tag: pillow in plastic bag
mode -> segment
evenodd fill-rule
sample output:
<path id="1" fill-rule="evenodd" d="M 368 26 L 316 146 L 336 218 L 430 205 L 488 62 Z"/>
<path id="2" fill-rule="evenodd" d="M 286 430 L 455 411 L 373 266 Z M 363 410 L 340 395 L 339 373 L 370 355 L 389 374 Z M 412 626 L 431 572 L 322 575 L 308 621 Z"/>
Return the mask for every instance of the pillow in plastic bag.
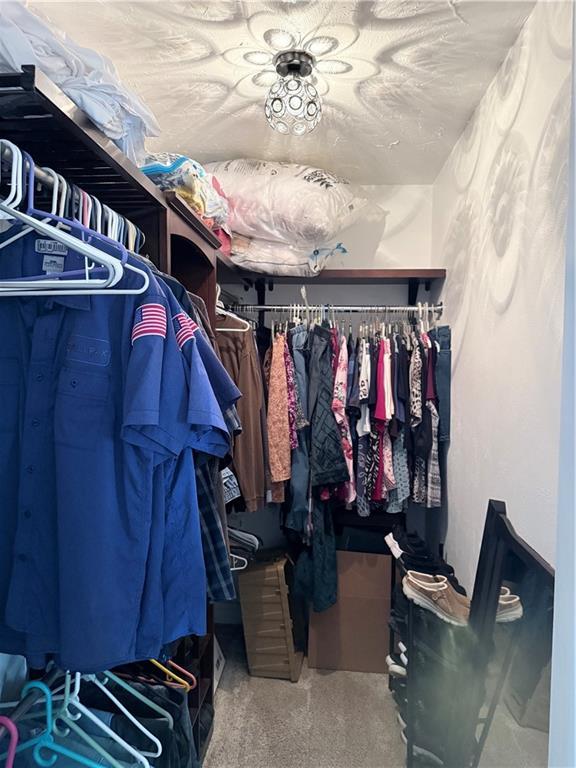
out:
<path id="1" fill-rule="evenodd" d="M 339 243 L 332 247 L 312 249 L 308 247 L 299 248 L 282 243 L 250 238 L 234 234 L 232 240 L 230 260 L 238 267 L 247 270 L 274 276 L 291 276 L 312 277 L 318 275 L 325 266 L 329 258 L 336 252 L 347 253 L 343 245 Z"/>
<path id="2" fill-rule="evenodd" d="M 354 222 L 367 201 L 356 196 L 347 181 L 323 170 L 308 166 L 247 159 L 227 161 L 207 164 L 206 168 L 217 176 L 224 188 L 230 205 L 230 227 L 234 232 L 249 237 L 301 246 L 318 245 L 333 241 L 338 232 Z"/>
<path id="3" fill-rule="evenodd" d="M 189 157 L 173 153 L 156 153 L 147 156 L 145 165 L 141 166 L 140 170 L 146 175 L 162 190 L 176 190 L 186 201 L 211 227 L 226 227 L 228 222 L 228 202 L 218 182 L 211 173 L 207 173 L 203 166 Z"/>

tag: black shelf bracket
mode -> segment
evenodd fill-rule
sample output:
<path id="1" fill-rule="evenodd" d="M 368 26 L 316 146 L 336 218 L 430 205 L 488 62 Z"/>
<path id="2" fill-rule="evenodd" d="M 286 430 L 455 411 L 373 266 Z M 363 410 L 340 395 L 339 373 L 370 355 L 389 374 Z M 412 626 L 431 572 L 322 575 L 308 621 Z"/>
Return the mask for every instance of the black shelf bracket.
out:
<path id="1" fill-rule="evenodd" d="M 409 278 L 408 283 L 408 304 L 413 306 L 417 304 L 418 293 L 421 282 L 420 278 L 414 277 L 416 278 Z M 423 282 L 424 288 L 427 292 L 430 291 L 431 285 L 431 280 L 426 278 Z"/>
<path id="2" fill-rule="evenodd" d="M 420 281 L 418 278 L 410 278 L 408 281 L 408 305 L 416 305 L 417 300 Z"/>

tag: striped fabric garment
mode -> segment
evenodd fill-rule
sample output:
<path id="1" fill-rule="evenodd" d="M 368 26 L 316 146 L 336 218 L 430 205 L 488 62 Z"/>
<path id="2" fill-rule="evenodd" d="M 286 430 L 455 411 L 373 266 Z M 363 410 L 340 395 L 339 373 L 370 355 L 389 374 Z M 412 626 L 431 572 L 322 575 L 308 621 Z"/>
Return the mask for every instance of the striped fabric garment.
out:
<path id="1" fill-rule="evenodd" d="M 181 349 L 187 341 L 194 337 L 194 334 L 199 327 L 186 313 L 182 312 L 174 316 L 173 319 L 177 342 L 180 349 Z"/>
<path id="2" fill-rule="evenodd" d="M 433 508 L 440 507 L 442 503 L 442 497 L 441 476 L 439 462 L 438 439 L 439 417 L 437 409 L 433 401 L 429 400 L 426 404 L 432 415 L 432 433 L 433 437 L 432 444 L 428 461 L 427 473 L 427 508 Z"/>
<path id="3" fill-rule="evenodd" d="M 167 316 L 165 307 L 161 304 L 155 303 L 148 303 L 139 307 L 136 311 L 131 337 L 132 345 L 138 339 L 147 336 L 160 336 L 166 339 L 167 327 Z"/>

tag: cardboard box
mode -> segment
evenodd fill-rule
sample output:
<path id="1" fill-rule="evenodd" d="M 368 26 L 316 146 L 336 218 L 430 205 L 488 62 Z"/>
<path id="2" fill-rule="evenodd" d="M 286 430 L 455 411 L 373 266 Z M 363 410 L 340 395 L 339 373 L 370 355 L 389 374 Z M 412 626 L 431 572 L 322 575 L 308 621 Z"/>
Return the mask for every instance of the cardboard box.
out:
<path id="1" fill-rule="evenodd" d="M 338 551 L 338 603 L 322 613 L 311 612 L 309 634 L 308 661 L 311 668 L 387 673 L 386 657 L 389 652 L 389 620 L 391 596 L 392 557 L 385 555 Z"/>

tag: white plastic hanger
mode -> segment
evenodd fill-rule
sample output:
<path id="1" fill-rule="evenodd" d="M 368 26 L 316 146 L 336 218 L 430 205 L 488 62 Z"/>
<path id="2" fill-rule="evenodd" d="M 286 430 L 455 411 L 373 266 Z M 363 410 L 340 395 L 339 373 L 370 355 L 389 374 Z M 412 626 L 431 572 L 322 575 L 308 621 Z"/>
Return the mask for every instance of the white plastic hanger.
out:
<path id="1" fill-rule="evenodd" d="M 99 744 L 88 734 L 71 718 L 67 717 L 60 713 L 54 720 L 53 725 L 53 729 L 56 734 L 64 737 L 68 736 L 71 730 L 81 740 L 85 742 L 95 753 L 100 755 L 105 760 L 105 764 L 111 768 L 124 768 L 125 766 L 114 758 Z M 58 725 L 58 719 L 65 725 L 65 730 Z"/>
<path id="2" fill-rule="evenodd" d="M 238 328 L 215 328 L 216 331 L 231 333 L 245 333 L 251 330 L 251 326 L 248 322 L 225 310 L 222 302 L 220 299 L 221 287 L 217 283 L 216 292 L 216 313 L 221 316 L 226 316 L 231 318 L 242 325 Z"/>
<path id="3" fill-rule="evenodd" d="M 67 737 L 72 730 L 77 736 L 106 760 L 107 764 L 114 768 L 122 768 L 122 764 L 112 756 L 88 734 L 81 727 L 77 721 L 81 719 L 82 713 L 71 713 L 68 706 L 71 697 L 77 697 L 80 689 L 80 677 L 75 678 L 74 692 L 70 691 L 71 681 L 70 672 L 65 675 L 64 687 L 64 696 L 52 696 L 53 705 L 58 700 L 63 700 L 63 706 L 59 709 L 54 711 L 52 727 L 54 733 L 62 738 Z"/>
<path id="4" fill-rule="evenodd" d="M 84 207 L 86 207 L 86 211 L 85 216 L 83 216 L 83 226 L 90 228 L 91 215 L 93 206 L 93 201 L 90 195 L 89 195 L 82 190 L 81 189 L 83 201 L 83 213 L 84 215 Z"/>
<path id="5" fill-rule="evenodd" d="M 300 288 L 300 293 L 302 298 L 304 302 L 306 313 L 306 325 L 310 326 L 310 308 L 307 296 L 306 286 L 302 285 Z"/>
<path id="6" fill-rule="evenodd" d="M 129 220 L 127 218 L 126 221 L 128 228 L 128 240 L 127 238 L 128 246 L 128 251 L 134 252 L 135 247 L 136 243 L 137 234 L 135 225 Z"/>
<path id="7" fill-rule="evenodd" d="M 10 212 L 10 217 L 15 218 L 29 225 L 33 229 L 37 231 L 108 268 L 109 276 L 105 280 L 95 279 L 91 287 L 107 287 L 119 282 L 123 274 L 121 262 L 117 259 L 101 251 L 90 244 L 35 218 L 16 210 L 8 209 L 4 203 L 0 203 L 0 211 Z M 27 293 L 37 288 L 43 288 L 42 294 L 53 287 L 62 289 L 63 284 L 67 288 L 81 288 L 86 286 L 87 280 L 72 280 L 64 282 L 56 279 L 55 280 L 29 281 L 0 281 L 0 289 L 11 291 L 18 289 L 18 294 L 22 291 Z"/>
<path id="8" fill-rule="evenodd" d="M 174 720 L 170 713 L 140 692 L 128 683 L 107 670 L 97 676 L 105 686 L 111 681 L 120 687 L 128 693 L 136 700 L 146 705 L 150 710 L 154 712 L 166 721 L 170 730 L 174 730 Z M 58 695 L 65 691 L 67 683 L 65 678 L 64 684 L 54 689 L 53 701 L 64 700 L 65 695 Z M 8 705 L 0 704 L 0 707 L 7 706 L 15 707 L 19 702 L 14 702 Z M 95 675 L 86 675 L 82 677 L 87 680 L 91 680 Z"/>
<path id="9" fill-rule="evenodd" d="M 50 175 L 51 175 L 54 183 L 52 195 L 51 209 L 50 212 L 54 215 L 58 215 L 58 203 L 59 183 L 58 176 L 51 168 L 44 168 L 43 170 Z M 8 239 L 0 243 L 0 251 L 26 235 L 33 231 L 32 227 L 25 227 Z M 45 219 L 41 220 L 46 223 L 50 221 L 50 217 Z"/>
<path id="10" fill-rule="evenodd" d="M 83 678 L 97 686 L 107 698 L 109 698 L 115 705 L 130 721 L 138 730 L 142 733 L 155 745 L 156 749 L 152 752 L 140 750 L 142 755 L 149 757 L 159 757 L 162 753 L 162 745 L 158 738 L 145 728 L 140 722 L 114 695 L 95 675 L 84 675 Z"/>
<path id="11" fill-rule="evenodd" d="M 68 185 L 65 179 L 60 174 L 56 174 L 58 180 L 60 185 L 60 196 L 58 208 L 58 214 L 57 214 L 60 218 L 64 218 Z M 56 226 L 61 226 L 59 222 Z"/>
<path id="12" fill-rule="evenodd" d="M 112 681 L 122 688 L 136 699 L 145 704 L 153 711 L 160 715 L 164 719 L 166 720 L 170 729 L 174 730 L 174 720 L 170 713 L 151 700 L 142 693 L 133 687 L 127 682 L 110 671 L 106 670 L 103 674 L 105 681 L 110 680 Z"/>
<path id="13" fill-rule="evenodd" d="M 4 148 L 8 148 L 12 157 L 10 183 L 10 192 L 4 203 L 9 208 L 14 208 L 18 206 L 22 200 L 23 196 L 22 171 L 22 154 L 19 148 L 11 142 L 6 140 L 0 139 L 0 166 Z M 0 220 L 10 218 L 6 213 L 0 213 Z"/>
<path id="14" fill-rule="evenodd" d="M 7 296 L 87 295 L 101 293 L 104 289 L 107 294 L 127 295 L 140 294 L 149 288 L 149 276 L 145 271 L 127 263 L 122 264 L 120 260 L 100 250 L 88 243 L 52 226 L 20 212 L 6 207 L 4 203 L 0 203 L 0 211 L 10 212 L 10 216 L 30 225 L 33 229 L 62 244 L 104 267 L 108 269 L 108 278 L 91 278 L 76 280 L 58 280 L 0 281 L 0 295 Z M 139 288 L 125 289 L 116 289 L 111 287 L 121 282 L 125 268 L 143 277 L 143 284 Z"/>
<path id="15" fill-rule="evenodd" d="M 102 205 L 97 197 L 93 197 L 93 203 L 95 211 L 95 220 L 96 218 L 95 226 L 97 232 L 102 233 Z"/>
<path id="16" fill-rule="evenodd" d="M 62 714 L 65 720 L 69 717 L 74 720 L 74 715 L 69 710 L 70 706 L 89 719 L 105 734 L 115 742 L 121 746 L 145 768 L 150 768 L 149 762 L 144 755 L 129 744 L 112 730 L 89 709 L 80 702 L 79 695 L 80 673 L 75 673 L 75 681 L 74 690 L 70 691 L 68 683 L 67 693 L 70 693 L 65 698 Z M 65 673 L 69 677 L 70 673 Z"/>
<path id="17" fill-rule="evenodd" d="M 248 560 L 242 556 L 231 553 L 230 556 L 231 561 L 231 565 L 230 569 L 232 572 L 244 570 L 248 567 Z"/>

